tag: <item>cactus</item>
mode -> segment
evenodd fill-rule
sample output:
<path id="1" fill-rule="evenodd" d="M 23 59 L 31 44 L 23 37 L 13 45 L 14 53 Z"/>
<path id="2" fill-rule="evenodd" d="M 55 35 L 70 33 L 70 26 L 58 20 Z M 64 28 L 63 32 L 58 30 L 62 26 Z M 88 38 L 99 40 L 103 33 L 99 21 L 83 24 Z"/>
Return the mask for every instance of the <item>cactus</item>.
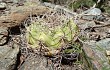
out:
<path id="1" fill-rule="evenodd" d="M 44 26 L 39 23 L 41 22 L 37 22 L 36 24 L 36 22 L 31 24 L 31 25 L 27 27 L 27 31 L 28 31 L 26 35 L 27 39 L 29 44 L 33 46 L 32 48 L 36 48 L 39 47 L 39 41 L 41 41 L 51 50 L 56 49 L 54 50 L 61 48 L 63 43 L 65 42 L 62 42 L 63 37 L 68 43 L 71 42 L 75 35 L 78 31 L 79 30 L 77 26 L 73 21 L 71 18 L 68 22 L 69 23 L 65 23 L 62 25 L 57 26 L 53 29 L 51 31 L 51 28 L 50 30 L 48 26 Z"/>

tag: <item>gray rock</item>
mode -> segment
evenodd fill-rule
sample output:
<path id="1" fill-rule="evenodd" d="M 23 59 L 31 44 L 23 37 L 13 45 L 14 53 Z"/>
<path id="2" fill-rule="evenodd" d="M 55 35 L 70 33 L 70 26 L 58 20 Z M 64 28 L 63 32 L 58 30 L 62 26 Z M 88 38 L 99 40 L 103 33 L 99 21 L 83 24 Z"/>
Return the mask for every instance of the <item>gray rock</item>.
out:
<path id="1" fill-rule="evenodd" d="M 12 3 L 16 4 L 17 3 L 27 1 L 25 0 L 2 0 L 2 2 L 8 3 Z"/>
<path id="2" fill-rule="evenodd" d="M 18 0 L 12 0 L 13 3 L 18 3 L 20 1 Z"/>
<path id="3" fill-rule="evenodd" d="M 73 12 L 70 10 L 62 6 L 49 3 L 45 2 L 44 1 L 43 5 L 51 8 L 59 12 L 65 13 L 69 15 L 71 17 L 72 15 L 72 17 L 78 14 L 74 12 Z"/>
<path id="4" fill-rule="evenodd" d="M 101 15 L 102 12 L 101 11 L 99 8 L 92 8 L 90 9 L 89 9 L 83 12 L 83 14 L 88 15 Z"/>
<path id="5" fill-rule="evenodd" d="M 12 3 L 12 0 L 2 0 L 2 2 L 8 3 Z"/>
<path id="6" fill-rule="evenodd" d="M 105 49 L 110 49 L 110 38 L 105 38 L 107 39 L 104 39 L 96 43 L 97 45 Z"/>
<path id="7" fill-rule="evenodd" d="M 79 27 L 84 30 L 87 28 L 92 27 L 96 25 L 94 21 L 90 21 L 82 23 Z"/>
<path id="8" fill-rule="evenodd" d="M 45 57 L 37 55 L 38 56 L 30 55 L 32 56 L 28 57 L 22 65 L 23 66 L 20 66 L 19 70 L 53 70 L 51 65 L 48 65 L 47 67 L 47 59 Z"/>
<path id="9" fill-rule="evenodd" d="M 27 0 L 12 0 L 13 3 L 21 3 Z"/>
<path id="10" fill-rule="evenodd" d="M 105 38 L 107 39 L 100 40 L 100 41 L 96 43 L 96 51 L 95 49 L 96 53 L 96 56 L 99 57 L 100 61 L 104 62 L 102 63 L 103 65 L 103 67 L 105 67 L 109 69 L 110 69 L 110 67 L 109 62 L 110 64 L 108 57 L 106 56 L 106 52 L 104 51 L 109 50 L 110 52 L 110 38 Z"/>
<path id="11" fill-rule="evenodd" d="M 92 59 L 94 60 L 91 60 L 89 59 L 90 62 L 93 63 L 93 64 L 96 68 L 98 70 L 110 70 L 110 64 L 109 66 L 110 61 L 108 57 L 109 56 L 107 56 L 105 51 L 108 50 L 110 50 L 110 38 L 106 38 L 106 39 L 101 40 L 97 42 L 91 42 L 91 41 L 84 45 L 84 50 L 87 56 L 91 58 Z M 105 68 L 107 69 L 102 69 Z"/>
<path id="12" fill-rule="evenodd" d="M 5 9 L 7 5 L 6 4 L 6 3 L 1 2 L 0 5 L 0 9 Z"/>
<path id="13" fill-rule="evenodd" d="M 15 66 L 17 58 L 17 55 L 19 51 L 19 46 L 15 44 L 13 44 L 13 48 L 8 46 L 9 45 L 0 46 L 0 70 L 13 70 Z"/>
<path id="14" fill-rule="evenodd" d="M 0 27 L 0 45 L 2 45 L 6 43 L 7 41 L 7 37 L 4 35 L 8 35 L 8 28 L 2 27 Z"/>
<path id="15" fill-rule="evenodd" d="M 102 21 L 107 21 L 107 20 L 104 16 L 100 15 L 98 15 L 94 17 L 95 20 Z"/>
<path id="16" fill-rule="evenodd" d="M 92 15 L 84 15 L 83 14 L 82 19 L 89 20 L 93 20 L 94 18 L 94 16 Z"/>
<path id="17" fill-rule="evenodd" d="M 103 20 L 105 18 L 98 16 L 102 14 L 100 13 L 102 13 L 100 9 L 96 8 L 92 8 L 90 9 L 89 9 L 83 12 L 82 15 L 83 13 L 82 19 L 91 20 L 95 19 L 99 20 Z"/>
<path id="18" fill-rule="evenodd" d="M 106 18 L 104 16 L 100 15 L 84 15 L 83 14 L 82 19 L 91 20 L 104 21 L 106 21 Z"/>

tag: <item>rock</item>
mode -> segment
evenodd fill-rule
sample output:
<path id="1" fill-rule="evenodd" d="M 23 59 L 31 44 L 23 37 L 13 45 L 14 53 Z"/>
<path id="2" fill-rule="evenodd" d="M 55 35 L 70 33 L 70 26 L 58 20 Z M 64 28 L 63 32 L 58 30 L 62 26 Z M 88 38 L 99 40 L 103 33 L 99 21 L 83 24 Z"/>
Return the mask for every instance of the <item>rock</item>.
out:
<path id="1" fill-rule="evenodd" d="M 23 66 L 20 66 L 19 70 L 52 70 L 51 67 L 51 65 L 49 69 L 49 66 L 47 64 L 47 59 L 45 57 L 38 55 L 37 56 L 31 55 L 32 56 L 28 57 L 22 65 Z"/>
<path id="2" fill-rule="evenodd" d="M 100 15 L 98 15 L 94 17 L 94 20 L 101 21 L 107 21 L 107 20 L 104 16 Z"/>
<path id="3" fill-rule="evenodd" d="M 96 44 L 101 47 L 105 49 L 110 49 L 110 38 L 106 38 L 106 39 L 101 40 L 98 42 Z"/>
<path id="4" fill-rule="evenodd" d="M 106 38 L 106 39 L 101 40 L 97 42 L 89 42 L 84 45 L 83 48 L 85 52 L 85 54 L 87 55 L 87 57 L 90 57 L 87 59 L 89 62 L 92 63 L 92 64 L 89 65 L 92 65 L 92 67 L 91 68 L 93 68 L 93 70 L 97 69 L 97 70 L 110 70 L 110 65 L 109 64 L 110 62 L 109 56 L 107 56 L 107 52 L 106 52 L 107 49 L 109 51 L 110 48 L 110 38 Z M 94 68 L 96 68 L 94 69 Z M 105 69 L 105 68 L 107 68 Z M 109 53 L 108 53 L 109 54 Z"/>
<path id="5" fill-rule="evenodd" d="M 51 8 L 59 12 L 66 13 L 66 15 L 71 16 L 69 17 L 73 16 L 72 17 L 78 14 L 74 12 L 73 12 L 70 10 L 62 6 L 49 3 L 45 2 L 42 4 L 47 7 Z"/>
<path id="6" fill-rule="evenodd" d="M 25 1 L 23 0 L 2 0 L 2 2 L 9 3 L 18 3 L 20 1 Z"/>
<path id="7" fill-rule="evenodd" d="M 13 0 L 2 0 L 2 2 L 9 3 L 13 3 Z"/>
<path id="8" fill-rule="evenodd" d="M 27 58 L 23 64 L 22 64 L 18 70 L 83 70 L 81 69 L 80 69 L 79 65 L 78 67 L 71 66 L 70 64 L 70 66 L 68 65 L 61 65 L 61 66 L 60 68 L 59 63 L 55 62 L 57 63 L 52 63 L 50 59 L 47 60 L 47 58 L 43 56 L 34 54 L 33 53 L 28 57 Z M 54 60 L 53 59 L 53 61 L 54 61 Z M 48 62 L 48 63 L 47 64 L 47 62 Z M 76 66 L 77 66 L 77 65 L 76 64 Z"/>
<path id="9" fill-rule="evenodd" d="M 4 2 L 0 3 L 0 9 L 6 9 L 6 3 L 2 3 Z"/>
<path id="10" fill-rule="evenodd" d="M 18 0 L 12 0 L 14 4 L 15 3 L 18 3 L 20 1 Z"/>
<path id="11" fill-rule="evenodd" d="M 11 47 L 8 46 L 8 45 L 0 46 L 0 70 L 13 70 L 16 65 L 17 55 L 19 51 L 19 46 L 15 44 L 13 44 L 13 46 Z M 13 47 L 13 48 L 12 48 Z"/>
<path id="12" fill-rule="evenodd" d="M 0 27 L 0 45 L 3 45 L 7 42 L 8 38 L 8 31 L 6 27 Z"/>
<path id="13" fill-rule="evenodd" d="M 91 20 L 95 19 L 99 20 L 103 20 L 104 18 L 98 15 L 101 15 L 101 10 L 97 8 L 92 8 L 90 9 L 89 9 L 83 12 L 82 15 L 83 13 L 82 19 Z"/>
<path id="14" fill-rule="evenodd" d="M 84 30 L 87 28 L 92 27 L 96 25 L 94 21 L 89 21 L 85 22 L 82 22 L 82 25 L 81 23 L 79 27 Z"/>
<path id="15" fill-rule="evenodd" d="M 83 12 L 83 14 L 88 15 L 101 15 L 101 10 L 97 8 L 93 8 L 89 9 Z"/>
<path id="16" fill-rule="evenodd" d="M 83 14 L 82 19 L 87 20 L 93 20 L 94 16 L 92 15 L 84 15 Z"/>
<path id="17" fill-rule="evenodd" d="M 110 50 L 106 50 L 107 57 L 108 56 L 110 56 Z"/>
<path id="18" fill-rule="evenodd" d="M 37 15 L 49 12 L 50 12 L 52 11 L 48 8 L 44 6 L 32 5 L 34 6 L 20 6 L 15 8 L 14 6 L 14 10 L 13 8 L 10 12 L 12 14 L 6 15 L 4 15 L 0 17 L 0 27 L 13 27 L 21 25 L 23 21 L 25 21 L 30 15 L 31 12 L 33 16 L 34 15 Z M 29 9 L 34 9 L 32 10 Z"/>

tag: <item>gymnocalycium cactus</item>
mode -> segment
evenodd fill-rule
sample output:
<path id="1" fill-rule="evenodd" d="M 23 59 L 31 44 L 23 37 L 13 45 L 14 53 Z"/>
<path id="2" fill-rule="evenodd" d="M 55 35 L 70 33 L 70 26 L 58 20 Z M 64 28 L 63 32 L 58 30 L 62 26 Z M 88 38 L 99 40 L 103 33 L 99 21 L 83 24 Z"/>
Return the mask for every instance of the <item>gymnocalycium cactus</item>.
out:
<path id="1" fill-rule="evenodd" d="M 71 42 L 74 38 L 74 37 L 78 32 L 79 30 L 77 26 L 73 21 L 71 18 L 69 21 L 68 19 L 68 22 L 63 24 L 63 25 L 56 26 L 56 27 L 52 29 L 47 26 L 43 26 L 40 22 L 35 22 L 31 24 L 31 25 L 27 27 L 27 34 L 26 34 L 28 42 L 31 46 L 33 48 L 37 48 L 41 45 L 38 44 L 41 42 L 44 44 L 45 44 L 46 47 L 51 51 L 51 50 L 55 50 L 61 48 L 65 42 L 66 40 L 66 44 L 67 43 Z"/>

